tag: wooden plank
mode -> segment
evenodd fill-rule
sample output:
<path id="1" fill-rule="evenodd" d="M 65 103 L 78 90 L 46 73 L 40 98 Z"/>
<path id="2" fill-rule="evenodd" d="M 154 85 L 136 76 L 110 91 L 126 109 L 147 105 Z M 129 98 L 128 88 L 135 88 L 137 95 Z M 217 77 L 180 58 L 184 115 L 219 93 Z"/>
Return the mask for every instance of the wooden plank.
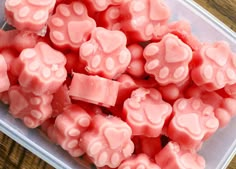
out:
<path id="1" fill-rule="evenodd" d="M 0 169 L 53 169 L 53 167 L 52 167 L 27 150 L 22 147 L 18 144 L 5 135 L 0 132 Z M 194 0 L 198 3 L 205 8 L 211 13 L 218 18 L 227 25 L 233 30 L 236 31 L 236 0 Z M 236 158 L 235 156 L 227 169 L 236 169 Z"/>

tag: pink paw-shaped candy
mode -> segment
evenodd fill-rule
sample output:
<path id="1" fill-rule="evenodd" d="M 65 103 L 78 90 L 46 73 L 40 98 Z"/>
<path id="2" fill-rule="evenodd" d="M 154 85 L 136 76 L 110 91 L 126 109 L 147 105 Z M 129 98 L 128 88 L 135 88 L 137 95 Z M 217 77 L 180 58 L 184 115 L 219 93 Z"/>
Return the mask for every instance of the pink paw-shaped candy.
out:
<path id="1" fill-rule="evenodd" d="M 204 45 L 198 50 L 194 56 L 194 61 L 195 59 L 198 64 L 192 70 L 191 76 L 193 81 L 199 86 L 203 86 L 206 90 L 211 91 L 215 90 L 220 89 L 228 85 L 234 84 L 236 81 L 236 55 L 230 51 L 230 49 L 229 45 L 225 42 L 216 42 L 213 44 L 208 44 Z"/>
<path id="2" fill-rule="evenodd" d="M 8 68 L 7 64 L 3 55 L 1 53 L 0 55 L 0 93 L 8 90 L 10 86 L 10 83 L 7 72 Z"/>
<path id="3" fill-rule="evenodd" d="M 97 167 L 110 166 L 108 167 L 114 168 L 118 167 L 123 160 L 131 156 L 134 150 L 134 145 L 131 140 L 131 136 L 132 132 L 129 126 L 119 118 L 112 116 L 105 117 L 99 114 L 94 116 L 91 127 L 82 135 L 81 140 L 81 147 L 85 151 L 92 161 Z"/>
<path id="4" fill-rule="evenodd" d="M 86 66 L 85 68 L 87 72 L 94 75 L 98 75 L 107 78 L 112 79 L 116 78 L 121 74 L 126 71 L 128 65 L 129 65 L 131 58 L 130 52 L 129 51 L 126 47 L 126 36 L 120 31 L 113 31 L 107 30 L 101 27 L 97 27 L 93 32 L 90 40 L 82 44 L 80 50 L 80 56 L 82 60 L 86 62 Z"/>
<path id="5" fill-rule="evenodd" d="M 88 16 L 86 7 L 83 3 L 75 1 L 68 5 L 66 4 L 61 4 L 57 6 L 55 14 L 52 15 L 49 20 L 50 38 L 55 45 L 61 48 L 65 48 L 67 47 L 71 48 L 75 50 L 78 50 L 80 46 L 83 42 L 87 41 L 91 33 L 96 26 L 96 24 L 94 20 Z"/>
<path id="6" fill-rule="evenodd" d="M 99 26 L 103 27 L 109 30 L 120 30 L 121 28 L 120 20 L 120 16 L 122 11 L 120 10 L 120 6 L 111 6 L 109 7 L 104 11 L 97 14 L 98 15 L 96 20 L 98 25 Z"/>
<path id="7" fill-rule="evenodd" d="M 132 92 L 131 97 L 124 102 L 123 108 L 123 112 L 125 120 L 130 126 L 132 129 L 132 134 L 135 135 L 141 135 L 151 137 L 156 137 L 160 135 L 163 127 L 167 118 L 171 115 L 172 109 L 171 105 L 166 102 L 163 101 L 161 95 L 156 89 L 152 88 L 148 89 L 143 88 L 139 88 Z"/>
<path id="8" fill-rule="evenodd" d="M 154 36 L 155 30 L 156 29 L 160 27 L 160 25 L 166 24 L 166 23 L 170 16 L 170 12 L 168 8 L 164 3 L 162 0 L 128 0 L 130 1 L 125 1 L 121 6 L 121 28 L 131 39 L 141 41 L 145 41 L 150 40 Z"/>
<path id="9" fill-rule="evenodd" d="M 56 1 L 57 0 L 6 0 L 5 5 L 5 7 L 7 22 L 11 24 L 15 27 L 20 30 L 24 30 L 38 32 L 42 30 L 46 24 L 47 21 L 50 13 L 53 11 Z"/>
<path id="10" fill-rule="evenodd" d="M 189 76 L 189 62 L 191 61 L 192 57 L 192 51 L 189 46 L 188 46 L 181 41 L 177 36 L 170 34 L 166 34 L 160 42 L 156 43 L 152 43 L 147 46 L 144 50 L 144 56 L 146 60 L 145 69 L 146 72 L 150 74 L 155 76 L 156 81 L 162 85 L 166 85 L 171 83 L 178 84 L 182 82 L 188 78 Z"/>
<path id="11" fill-rule="evenodd" d="M 19 86 L 11 86 L 8 92 L 9 98 L 9 105 L 10 103 L 9 111 L 15 118 L 19 118 L 22 119 L 26 126 L 30 128 L 35 128 L 42 124 L 44 121 L 51 117 L 52 111 L 51 103 L 52 99 L 52 95 L 46 95 L 46 94 L 38 96 Z"/>
<path id="12" fill-rule="evenodd" d="M 83 109 L 80 106 L 76 105 L 70 105 L 65 108 L 64 112 L 57 116 L 55 122 L 55 127 L 58 131 L 57 136 L 57 143 L 64 149 L 70 153 L 73 157 L 77 157 L 82 155 L 84 153 L 81 149 L 79 144 L 79 140 L 81 136 L 81 134 L 85 132 L 89 126 L 91 122 L 91 116 Z"/>
<path id="13" fill-rule="evenodd" d="M 186 150 L 180 147 L 179 144 L 175 143 L 176 142 L 170 141 L 155 157 L 155 162 L 163 169 L 205 169 L 205 162 L 204 158 L 193 151 L 193 152 Z"/>
<path id="14" fill-rule="evenodd" d="M 119 165 L 118 169 L 161 169 L 158 165 L 151 161 L 149 157 L 145 154 L 139 154 L 135 156 L 133 156 L 131 157 L 122 162 L 120 166 Z"/>
<path id="15" fill-rule="evenodd" d="M 60 52 L 55 50 L 45 43 L 44 42 L 40 42 L 33 48 L 28 48 L 23 50 L 20 55 L 21 72 L 19 77 L 19 81 L 20 85 L 26 88 L 34 93 L 34 94 L 38 95 L 45 94 L 43 93 L 51 94 L 57 91 L 57 90 L 62 84 L 66 79 L 67 73 L 65 68 L 66 60 L 65 56 L 61 53 Z"/>
<path id="16" fill-rule="evenodd" d="M 84 101 L 90 103 L 101 105 L 107 107 L 114 106 L 116 102 L 117 97 L 119 88 L 119 82 L 114 81 L 109 79 L 107 79 L 97 76 L 91 76 L 83 74 L 78 73 L 74 73 L 72 81 L 70 87 L 69 94 L 73 99 L 78 100 Z"/>
<path id="17" fill-rule="evenodd" d="M 201 99 L 193 97 L 189 99 L 181 98 L 176 101 L 173 106 L 173 111 L 174 115 L 170 122 L 169 126 L 168 127 L 168 136 L 174 141 L 187 148 L 191 149 L 196 150 L 201 143 L 201 142 L 205 140 L 210 136 L 217 130 L 219 126 L 219 122 L 217 118 L 215 116 L 213 111 L 213 107 L 207 104 L 204 104 Z"/>

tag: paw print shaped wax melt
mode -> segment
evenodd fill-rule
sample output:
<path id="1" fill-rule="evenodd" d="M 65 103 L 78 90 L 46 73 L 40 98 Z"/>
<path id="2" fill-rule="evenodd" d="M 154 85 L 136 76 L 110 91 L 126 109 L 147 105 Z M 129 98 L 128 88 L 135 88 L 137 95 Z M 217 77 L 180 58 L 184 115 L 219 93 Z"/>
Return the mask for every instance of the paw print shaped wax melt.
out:
<path id="1" fill-rule="evenodd" d="M 205 169 L 205 165 L 206 166 L 204 158 L 196 153 L 197 152 L 192 152 L 188 150 L 183 149 L 180 145 L 175 142 L 171 141 L 155 156 L 155 162 L 163 169 Z"/>
<path id="2" fill-rule="evenodd" d="M 51 117 L 52 111 L 51 103 L 52 99 L 52 95 L 48 95 L 44 94 L 39 96 L 35 95 L 27 90 L 19 86 L 11 86 L 8 92 L 9 98 L 9 105 L 10 103 L 9 111 L 14 117 L 22 119 L 26 126 L 30 128 L 35 128 L 42 124 L 45 121 Z"/>
<path id="3" fill-rule="evenodd" d="M 171 83 L 178 84 L 179 84 L 186 80 L 189 76 L 189 64 L 192 58 L 192 51 L 190 47 L 185 44 L 176 36 L 171 34 L 166 34 L 160 42 L 156 43 L 152 43 L 147 46 L 144 50 L 144 58 L 146 59 L 145 70 L 148 73 L 154 76 L 157 82 L 162 85 L 166 85 Z"/>
<path id="4" fill-rule="evenodd" d="M 193 81 L 199 86 L 201 86 L 205 89 L 209 91 L 217 90 L 222 88 L 226 86 L 227 85 L 231 85 L 235 83 L 236 81 L 236 54 L 235 54 L 231 51 L 228 43 L 219 41 L 221 42 L 216 42 L 213 44 L 208 44 L 204 45 L 198 50 L 194 56 L 194 58 L 198 64 L 192 70 L 191 76 Z"/>
<path id="5" fill-rule="evenodd" d="M 50 14 L 53 10 L 56 2 L 56 0 L 6 0 L 5 5 L 6 16 L 7 22 L 15 27 L 20 30 L 24 30 L 36 32 L 40 32 L 45 26 L 47 21 Z"/>
<path id="6" fill-rule="evenodd" d="M 151 39 L 154 35 L 155 29 L 159 29 L 160 25 L 166 24 L 170 16 L 170 12 L 168 7 L 166 6 L 162 0 L 128 0 L 130 1 L 125 1 L 121 6 L 121 30 L 123 30 L 127 35 L 127 36 L 133 40 L 142 41 L 147 41 Z"/>
<path id="7" fill-rule="evenodd" d="M 34 48 L 27 48 L 22 51 L 19 57 L 20 58 L 21 72 L 19 76 L 19 81 L 20 85 L 26 88 L 30 91 L 37 95 L 40 95 L 45 93 L 50 94 L 55 93 L 57 90 L 62 84 L 66 79 L 67 73 L 65 68 L 66 60 L 65 56 L 60 52 L 52 48 L 47 44 L 43 42 L 38 42 Z"/>
<path id="8" fill-rule="evenodd" d="M 64 111 L 59 115 L 56 117 L 55 124 L 55 128 L 57 132 L 57 142 L 61 147 L 67 151 L 74 157 L 78 157 L 82 155 L 84 153 L 79 144 L 79 140 L 81 136 L 82 133 L 86 131 L 89 126 L 91 122 L 91 118 L 89 114 L 83 109 L 80 106 L 71 104 L 73 105 L 71 105 L 67 106 Z"/>
<path id="9" fill-rule="evenodd" d="M 96 24 L 94 20 L 88 16 L 86 7 L 83 3 L 74 1 L 70 4 L 59 4 L 56 8 L 56 12 L 50 17 L 48 25 L 49 25 L 50 33 L 50 38 L 55 45 L 60 48 L 70 48 L 76 50 L 78 50 L 80 46 L 83 42 L 87 41 L 92 31 L 96 26 Z"/>
<path id="10" fill-rule="evenodd" d="M 181 98 L 176 101 L 173 106 L 173 111 L 174 115 L 169 124 L 167 133 L 170 138 L 174 141 L 187 148 L 195 150 L 199 147 L 202 142 L 208 138 L 217 130 L 219 126 L 219 122 L 217 118 L 215 116 L 213 111 L 213 107 L 207 104 L 204 104 L 201 99 L 193 97 L 189 99 Z"/>
<path id="11" fill-rule="evenodd" d="M 127 40 L 125 34 L 120 31 L 113 31 L 107 30 L 101 27 L 97 27 L 92 33 L 91 38 L 90 40 L 82 44 L 80 50 L 80 56 L 82 61 L 86 62 L 86 66 L 85 68 L 87 72 L 94 75 L 98 75 L 107 78 L 112 79 L 116 78 L 120 75 L 125 72 L 129 64 L 131 59 L 131 55 L 129 51 L 126 47 L 126 42 Z"/>
<path id="12" fill-rule="evenodd" d="M 168 103 L 163 101 L 161 95 L 157 90 L 153 88 L 149 89 L 142 88 L 138 88 L 132 92 L 131 97 L 124 102 L 123 109 L 123 114 L 125 121 L 129 124 L 132 129 L 133 135 L 141 135 L 149 137 L 156 137 L 160 135 L 163 127 L 167 118 L 171 115 L 172 109 L 171 105 Z"/>
<path id="13" fill-rule="evenodd" d="M 122 162 L 120 166 L 119 165 L 118 169 L 161 169 L 158 165 L 151 161 L 149 157 L 145 154 L 138 154 L 137 156 L 133 156 L 129 158 Z"/>
<path id="14" fill-rule="evenodd" d="M 97 167 L 101 167 L 108 166 L 112 168 L 118 167 L 123 160 L 131 156 L 134 150 L 134 145 L 131 140 L 131 136 L 132 132 L 130 127 L 124 122 L 120 119 L 116 117 L 112 116 L 105 117 L 99 114 L 94 116 L 90 128 L 82 135 L 81 140 L 81 147 L 87 154 L 92 161 Z"/>

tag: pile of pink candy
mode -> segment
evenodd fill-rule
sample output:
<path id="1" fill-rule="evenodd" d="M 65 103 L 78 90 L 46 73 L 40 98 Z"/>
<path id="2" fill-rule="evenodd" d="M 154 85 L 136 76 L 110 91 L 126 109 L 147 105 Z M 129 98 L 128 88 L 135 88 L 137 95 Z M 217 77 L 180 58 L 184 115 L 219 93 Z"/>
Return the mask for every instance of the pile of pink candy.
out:
<path id="1" fill-rule="evenodd" d="M 16 28 L 8 31 L 0 30 L 0 98 L 5 104 L 9 104 L 9 113 L 13 116 L 22 120 L 27 127 L 32 128 L 40 127 L 52 141 L 59 145 L 73 157 L 83 156 L 100 168 L 137 169 L 205 169 L 205 159 L 197 153 L 201 147 L 202 143 L 210 137 L 219 128 L 226 126 L 236 113 L 236 54 L 232 52 L 228 43 L 221 41 L 211 43 L 201 42 L 192 34 L 190 24 L 186 21 L 182 20 L 170 22 L 170 10 L 161 0 L 28 0 L 6 0 L 5 5 L 6 22 Z"/>

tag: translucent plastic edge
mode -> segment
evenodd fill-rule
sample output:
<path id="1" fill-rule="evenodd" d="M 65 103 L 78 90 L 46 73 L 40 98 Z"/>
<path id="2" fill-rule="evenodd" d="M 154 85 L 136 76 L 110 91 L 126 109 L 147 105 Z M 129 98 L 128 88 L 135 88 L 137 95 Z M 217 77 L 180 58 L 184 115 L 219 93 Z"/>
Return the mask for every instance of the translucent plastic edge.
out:
<path id="1" fill-rule="evenodd" d="M 16 132 L 14 128 L 6 123 L 0 120 L 0 131 L 1 131 L 15 141 L 28 150 L 48 163 L 54 167 L 58 169 L 65 169 L 65 166 L 67 169 L 71 169 L 73 168 L 68 168 L 70 167 L 56 158 L 51 154 L 49 154 L 46 150 L 42 148 L 38 145 L 33 142 L 33 141 L 26 137 L 22 134 L 20 132 Z"/>
<path id="2" fill-rule="evenodd" d="M 54 167 L 58 169 L 65 169 L 65 167 L 68 169 L 72 169 L 66 164 L 62 162 L 56 158 L 51 154 L 50 154 L 38 145 L 36 144 L 28 138 L 27 138 L 20 133 L 16 132 L 14 128 L 0 120 L 0 131 L 1 131 L 8 136 L 27 149 L 40 158 L 48 163 Z M 184 5 L 188 7 L 189 9 L 193 10 L 199 14 L 201 15 L 198 15 L 204 19 L 204 20 L 208 21 L 209 24 L 212 24 L 218 28 L 227 38 L 232 40 L 234 43 L 236 40 L 236 35 L 234 31 L 233 31 L 227 26 L 223 23 L 221 21 L 198 4 L 192 0 L 185 0 L 181 1 L 178 2 L 180 2 Z M 233 143 L 233 149 L 228 150 L 224 157 L 222 157 L 222 159 L 216 169 L 226 169 L 232 159 L 236 153 L 236 139 Z M 4 23 L 1 28 L 3 28 L 4 27 L 6 23 Z"/>

